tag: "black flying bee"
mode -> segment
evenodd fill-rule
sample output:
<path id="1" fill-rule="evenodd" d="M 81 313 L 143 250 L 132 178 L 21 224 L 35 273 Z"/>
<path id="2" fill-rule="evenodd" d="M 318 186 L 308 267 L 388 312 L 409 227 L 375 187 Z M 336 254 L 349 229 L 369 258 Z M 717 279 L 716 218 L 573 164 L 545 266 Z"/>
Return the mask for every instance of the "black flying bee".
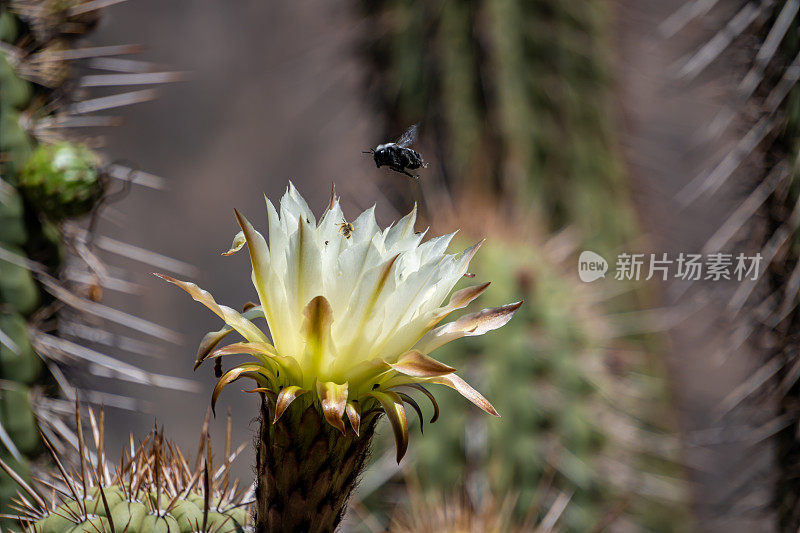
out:
<path id="1" fill-rule="evenodd" d="M 408 170 L 414 170 L 420 168 L 425 168 L 429 165 L 424 161 L 419 153 L 409 147 L 417 139 L 418 126 L 415 124 L 408 129 L 400 138 L 397 142 L 381 144 L 374 149 L 363 153 L 370 153 L 372 154 L 377 167 L 388 166 L 391 170 L 408 175 L 409 177 L 418 178 L 418 175 L 411 174 Z"/>

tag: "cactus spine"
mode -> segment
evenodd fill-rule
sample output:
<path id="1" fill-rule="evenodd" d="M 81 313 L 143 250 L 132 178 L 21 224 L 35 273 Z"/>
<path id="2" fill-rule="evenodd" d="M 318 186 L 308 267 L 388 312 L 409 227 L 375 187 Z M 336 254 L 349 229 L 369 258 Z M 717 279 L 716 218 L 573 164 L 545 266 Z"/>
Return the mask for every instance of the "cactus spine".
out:
<path id="1" fill-rule="evenodd" d="M 724 359 L 747 364 L 750 371 L 722 403 L 723 423 L 741 425 L 749 439 L 736 460 L 725 462 L 725 469 L 734 473 L 721 503 L 707 510 L 709 520 L 738 520 L 755 516 L 780 531 L 795 531 L 800 525 L 800 488 L 796 474 L 800 446 L 796 430 L 800 415 L 797 408 L 800 389 L 797 382 L 798 344 L 795 331 L 800 315 L 797 298 L 799 217 L 798 212 L 798 136 L 800 92 L 797 86 L 800 47 L 798 43 L 798 3 L 784 0 L 748 5 L 722 1 L 696 11 L 697 2 L 691 2 L 664 21 L 662 27 L 675 40 L 687 27 L 689 36 L 700 27 L 696 46 L 676 63 L 676 76 L 667 83 L 680 82 L 687 92 L 700 80 L 703 88 L 714 82 L 724 91 L 724 105 L 707 127 L 698 133 L 698 147 L 712 155 L 703 161 L 707 167 L 693 179 L 678 198 L 685 205 L 704 207 L 734 197 L 738 203 L 706 246 L 709 252 L 739 253 L 743 249 L 762 254 L 761 278 L 729 292 L 709 293 L 720 312 L 717 320 L 736 332 L 736 339 L 720 349 Z M 743 440 L 741 436 L 730 437 L 726 432 L 714 444 L 735 445 Z"/>
<path id="2" fill-rule="evenodd" d="M 87 310 L 108 316 L 107 309 L 99 301 L 110 276 L 91 242 L 93 235 L 78 225 L 78 220 L 94 212 L 109 195 L 108 184 L 122 169 L 122 176 L 130 181 L 134 173 L 126 174 L 121 165 L 114 171 L 93 148 L 97 140 L 69 129 L 71 125 L 108 125 L 111 121 L 91 115 L 91 95 L 81 82 L 81 68 L 92 59 L 93 50 L 84 39 L 99 21 L 98 4 L 84 0 L 0 0 L 0 380 L 0 438 L 3 444 L 0 456 L 9 463 L 16 463 L 18 472 L 27 472 L 29 462 L 40 463 L 44 447 L 38 433 L 39 427 L 53 438 L 69 438 L 54 418 L 64 408 L 58 403 L 75 395 L 74 386 L 61 374 L 65 365 L 77 369 L 85 357 L 104 360 L 107 356 L 92 352 L 71 341 L 82 338 L 75 332 L 84 326 L 81 313 Z M 0 506 L 5 512 L 15 483 L 0 473 Z M 109 107 L 135 102 L 124 95 Z M 122 365 L 112 370 L 124 378 L 128 373 Z M 92 393 L 96 397 L 112 404 L 112 396 Z M 131 53 L 136 47 L 122 46 L 116 52 Z M 73 334 L 61 323 L 66 315 Z M 87 329 L 98 328 L 97 320 Z M 125 404 L 129 399 L 115 398 Z"/>
<path id="3" fill-rule="evenodd" d="M 0 460 L 0 467 L 19 481 L 20 487 L 15 505 L 19 513 L 18 524 L 28 533 L 109 533 L 125 531 L 132 533 L 243 533 L 250 530 L 249 497 L 246 490 L 241 490 L 237 481 L 230 481 L 230 465 L 244 446 L 231 453 L 229 422 L 223 465 L 215 470 L 208 428 L 208 416 L 202 433 L 197 457 L 194 462 L 175 445 L 164 438 L 162 431 L 154 430 L 135 449 L 125 450 L 119 465 L 115 467 L 107 462 L 104 444 L 103 411 L 98 418 L 89 410 L 94 451 L 85 444 L 80 411 L 76 410 L 78 433 L 76 469 L 70 469 L 62 461 L 63 456 L 47 444 L 59 471 L 54 484 L 43 485 L 54 493 L 49 497 L 24 480 L 15 477 L 14 469 Z"/>

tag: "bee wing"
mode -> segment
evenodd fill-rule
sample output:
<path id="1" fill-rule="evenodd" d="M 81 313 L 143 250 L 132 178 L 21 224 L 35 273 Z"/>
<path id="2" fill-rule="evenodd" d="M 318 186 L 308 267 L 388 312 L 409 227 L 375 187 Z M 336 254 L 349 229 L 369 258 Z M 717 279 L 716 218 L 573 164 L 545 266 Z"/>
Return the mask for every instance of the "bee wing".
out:
<path id="1" fill-rule="evenodd" d="M 418 134 L 418 124 L 415 124 L 408 128 L 405 132 L 398 140 L 396 143 L 399 147 L 403 148 L 407 147 L 416 141 Z"/>

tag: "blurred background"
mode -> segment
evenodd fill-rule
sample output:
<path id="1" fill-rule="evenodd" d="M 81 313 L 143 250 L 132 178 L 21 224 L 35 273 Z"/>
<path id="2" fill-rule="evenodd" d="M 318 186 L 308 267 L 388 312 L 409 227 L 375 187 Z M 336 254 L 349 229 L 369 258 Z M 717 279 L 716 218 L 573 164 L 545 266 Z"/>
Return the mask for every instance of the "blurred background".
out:
<path id="1" fill-rule="evenodd" d="M 165 190 L 134 186 L 125 197 L 104 209 L 94 232 L 173 258 L 194 281 L 233 308 L 255 299 L 246 256 L 222 257 L 237 229 L 234 206 L 260 227 L 266 224 L 262 193 L 276 202 L 291 179 L 315 211 L 325 208 L 333 181 L 349 219 L 374 203 L 380 225 L 399 219 L 416 202 L 433 235 L 461 229 L 454 249 L 488 238 L 471 267 L 477 281 L 493 281 L 477 308 L 525 298 L 525 306 L 504 330 L 442 350 L 440 360 L 456 363 L 504 416 L 491 421 L 450 391 L 436 391 L 446 417 L 411 436 L 410 454 L 397 468 L 390 436 L 379 440 L 346 522 L 346 531 L 444 531 L 464 521 L 475 531 L 796 531 L 800 525 L 797 322 L 799 204 L 796 171 L 798 102 L 798 2 L 794 0 L 492 0 L 420 0 L 255 2 L 206 0 L 135 0 L 108 7 L 90 41 L 94 45 L 141 43 L 147 61 L 185 74 L 179 83 L 161 86 L 154 101 L 113 111 L 125 124 L 102 132 L 107 158 L 165 178 Z M 191 370 L 196 344 L 219 323 L 206 310 L 152 276 L 139 261 L 118 262 L 145 291 L 136 298 L 106 290 L 102 301 L 179 333 L 174 343 L 160 343 L 151 355 L 113 354 L 149 372 L 198 381 L 201 392 L 151 388 L 94 377 L 92 388 L 143 400 L 147 409 L 107 409 L 109 451 L 163 423 L 170 438 L 193 450 L 215 380 L 211 369 Z M 758 280 L 686 281 L 666 279 L 616 280 L 612 272 L 621 253 L 676 257 L 682 253 L 762 255 Z M 417 122 L 421 135 L 415 146 L 430 164 L 417 181 L 375 166 L 363 151 L 396 138 Z M 231 391 L 224 393 L 216 411 L 231 411 L 234 443 L 252 440 L 258 399 Z M 605 278 L 586 284 L 578 276 L 578 255 L 587 249 L 606 257 L 611 269 Z M 233 470 L 243 481 L 251 479 L 253 459 L 249 446 Z M 225 419 L 212 421 L 212 435 L 224 434 Z"/>

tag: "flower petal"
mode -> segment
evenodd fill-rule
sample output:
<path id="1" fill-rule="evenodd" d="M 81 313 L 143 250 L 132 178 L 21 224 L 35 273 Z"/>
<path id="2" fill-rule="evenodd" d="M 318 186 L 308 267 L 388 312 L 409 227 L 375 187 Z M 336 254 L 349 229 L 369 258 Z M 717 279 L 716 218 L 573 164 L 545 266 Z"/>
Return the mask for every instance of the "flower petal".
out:
<path id="1" fill-rule="evenodd" d="M 521 306 L 523 301 L 494 308 L 488 308 L 473 314 L 466 315 L 453 322 L 441 326 L 429 332 L 416 344 L 414 348 L 425 353 L 429 353 L 444 344 L 465 336 L 476 336 L 501 327 L 506 324 Z"/>
<path id="2" fill-rule="evenodd" d="M 412 406 L 416 413 L 420 422 L 420 430 L 424 435 L 424 420 L 422 412 L 420 407 L 414 398 L 404 393 L 397 392 L 398 396 L 407 403 Z"/>
<path id="3" fill-rule="evenodd" d="M 390 366 L 384 359 L 376 358 L 361 362 L 347 369 L 346 373 L 352 388 L 359 392 L 362 387 L 366 387 L 371 388 L 372 382 L 377 380 L 383 374 L 391 370 Z"/>
<path id="4" fill-rule="evenodd" d="M 355 432 L 356 436 L 360 436 L 360 408 L 358 402 L 354 400 L 347 402 L 345 411 L 351 426 Z"/>
<path id="5" fill-rule="evenodd" d="M 199 367 L 213 349 L 226 337 L 234 330 L 227 324 L 219 330 L 207 333 L 203 338 L 198 348 L 194 369 L 195 371 Z M 255 318 L 264 317 L 263 307 L 257 306 L 249 309 L 241 314 L 244 318 L 251 320 Z"/>
<path id="6" fill-rule="evenodd" d="M 309 391 L 295 385 L 290 385 L 281 389 L 277 397 L 275 414 L 273 424 L 277 422 L 278 420 L 293 401 Z"/>
<path id="7" fill-rule="evenodd" d="M 411 350 L 399 358 L 397 362 L 388 364 L 395 370 L 403 374 L 414 377 L 424 377 L 424 378 L 441 376 L 455 372 L 456 369 L 438 361 L 416 350 Z"/>
<path id="8" fill-rule="evenodd" d="M 331 337 L 331 326 L 333 319 L 333 315 L 330 304 L 324 296 L 317 296 L 310 301 L 303 311 L 304 318 L 302 333 L 306 341 L 305 349 L 309 368 L 313 371 L 319 371 L 326 359 L 326 355 L 331 355 L 330 351 L 332 346 Z"/>
<path id="9" fill-rule="evenodd" d="M 487 282 L 483 284 L 467 287 L 453 293 L 448 304 L 441 309 L 450 311 L 460 309 L 465 307 L 483 293 L 489 286 L 492 282 Z"/>
<path id="10" fill-rule="evenodd" d="M 384 241 L 387 248 L 390 248 L 397 243 L 409 237 L 414 234 L 414 226 L 416 221 L 417 211 L 417 206 L 415 202 L 412 210 L 399 221 L 397 225 L 390 228 Z"/>
<path id="11" fill-rule="evenodd" d="M 211 402 L 212 410 L 215 414 L 215 406 L 219 396 L 224 388 L 229 384 L 243 377 L 249 377 L 257 382 L 261 387 L 268 388 L 270 378 L 275 379 L 269 370 L 255 363 L 246 363 L 237 366 L 231 369 L 221 376 L 217 382 L 212 393 L 212 397 Z"/>
<path id="12" fill-rule="evenodd" d="M 432 393 L 431 393 L 425 388 L 421 385 L 417 384 L 410 384 L 406 385 L 420 391 L 427 396 L 431 403 L 434 410 L 434 414 L 429 422 L 432 424 L 438 420 L 440 410 L 438 404 L 435 399 Z"/>
<path id="13" fill-rule="evenodd" d="M 244 232 L 241 231 L 236 234 L 230 247 L 227 251 L 222 253 L 221 255 L 226 256 L 232 255 L 241 249 L 246 243 Z"/>
<path id="14" fill-rule="evenodd" d="M 299 215 L 310 224 L 316 224 L 314 215 L 304 199 L 300 194 L 292 182 L 290 181 L 287 189 L 281 200 L 281 214 L 286 213 L 290 219 L 297 220 Z"/>
<path id="15" fill-rule="evenodd" d="M 250 254 L 254 277 L 256 278 L 256 287 L 259 292 L 259 296 L 262 296 L 265 275 L 269 272 L 270 266 L 270 254 L 268 246 L 264 238 L 238 210 L 234 209 L 235 216 L 242 230 L 237 236 L 241 235 L 244 243 L 239 243 L 234 239 L 234 245 L 238 246 L 237 250 L 246 242 Z"/>
<path id="16" fill-rule="evenodd" d="M 488 400 L 461 378 L 454 374 L 430 378 L 427 382 L 445 385 L 455 390 L 468 400 L 484 411 L 494 416 L 501 417 Z"/>
<path id="17" fill-rule="evenodd" d="M 165 280 L 178 286 L 188 293 L 194 300 L 200 302 L 221 318 L 230 326 L 243 336 L 247 340 L 253 342 L 267 342 L 268 340 L 265 334 L 249 320 L 245 318 L 239 313 L 228 307 L 217 304 L 212 295 L 208 292 L 202 289 L 193 283 L 181 281 L 166 275 L 156 273 L 155 275 Z"/>
<path id="18" fill-rule="evenodd" d="M 278 367 L 288 373 L 292 380 L 298 382 L 302 382 L 302 369 L 294 358 L 277 354 L 275 349 L 270 343 L 246 343 L 235 343 L 216 350 L 209 354 L 205 359 L 217 358 L 230 355 L 245 354 L 252 355 L 259 359 L 260 365 L 265 366 L 272 362 L 277 363 Z"/>
<path id="19" fill-rule="evenodd" d="M 331 382 L 316 382 L 317 392 L 320 399 L 323 412 L 325 418 L 330 425 L 340 430 L 343 435 L 345 434 L 345 427 L 342 417 L 345 411 L 348 395 L 348 383 L 338 384 Z"/>
<path id="20" fill-rule="evenodd" d="M 373 391 L 368 394 L 375 398 L 380 403 L 388 418 L 392 427 L 396 444 L 396 458 L 398 465 L 406 452 L 408 445 L 408 439 L 409 435 L 407 418 L 402 399 L 395 392 L 389 391 Z"/>

